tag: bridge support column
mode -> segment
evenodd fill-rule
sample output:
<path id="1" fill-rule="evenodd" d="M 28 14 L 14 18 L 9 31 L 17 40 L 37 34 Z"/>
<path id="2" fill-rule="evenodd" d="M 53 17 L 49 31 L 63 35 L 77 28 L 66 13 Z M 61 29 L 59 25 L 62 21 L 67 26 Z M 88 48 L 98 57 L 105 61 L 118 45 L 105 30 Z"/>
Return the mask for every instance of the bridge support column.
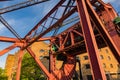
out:
<path id="1" fill-rule="evenodd" d="M 92 28 L 91 22 L 89 16 L 86 6 L 85 0 L 76 0 L 78 12 L 80 19 L 81 19 L 82 29 L 85 41 L 86 47 L 89 57 L 91 65 L 93 77 L 93 80 L 106 80 L 105 72 L 104 71 L 100 62 L 99 56 L 100 58 L 98 51 L 98 49 L 94 34 Z"/>
<path id="2" fill-rule="evenodd" d="M 16 80 L 20 80 L 21 67 L 22 60 L 23 54 L 23 50 L 20 50 L 19 53 L 18 64 L 16 76 Z"/>

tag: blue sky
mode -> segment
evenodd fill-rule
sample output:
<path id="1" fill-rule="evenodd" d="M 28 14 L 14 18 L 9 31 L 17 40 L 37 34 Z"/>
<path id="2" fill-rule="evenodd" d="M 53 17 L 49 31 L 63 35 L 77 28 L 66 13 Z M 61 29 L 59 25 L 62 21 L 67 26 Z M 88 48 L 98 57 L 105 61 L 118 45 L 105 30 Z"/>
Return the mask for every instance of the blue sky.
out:
<path id="1" fill-rule="evenodd" d="M 28 33 L 45 14 L 48 14 L 46 13 L 50 11 L 50 9 L 60 0 L 50 0 L 50 1 L 43 3 L 30 7 L 23 9 L 12 12 L 6 13 L 7 14 L 2 14 L 2 15 L 6 20 L 18 33 L 21 37 L 24 37 L 26 33 Z M 0 23 L 0 36 L 5 36 L 14 37 L 4 26 Z M 5 66 L 5 62 L 6 56 L 9 54 L 13 54 L 11 53 L 17 52 L 18 48 L 15 49 L 2 56 L 0 56 L 0 67 L 4 67 Z M 14 4 L 25 1 L 27 0 L 12 0 L 14 1 L 9 2 L 11 1 L 5 2 L 0 2 L 0 8 L 1 8 Z M 104 0 L 102 1 L 109 2 L 113 5 L 117 12 L 120 12 L 120 2 L 117 0 Z M 0 50 L 1 50 L 8 46 L 9 45 L 11 45 L 11 43 L 6 43 L 0 42 Z"/>
<path id="2" fill-rule="evenodd" d="M 15 11 L 4 14 L 2 14 L 2 15 L 5 19 L 16 31 L 21 37 L 24 37 L 26 33 L 28 33 L 37 23 L 44 15 L 48 13 L 53 6 L 59 1 L 57 0 L 50 0 L 50 1 L 43 3 L 30 7 L 29 7 Z M 5 28 L 4 25 L 3 26 L 0 22 L 0 36 L 16 37 L 12 35 L 10 31 L 7 31 L 9 30 Z M 13 54 L 13 53 L 17 52 L 18 48 L 15 49 L 2 56 L 0 56 L 0 67 L 4 67 L 5 65 L 6 56 L 9 54 Z M 0 2 L 0 8 L 1 8 L 14 4 L 19 3 L 25 1 L 26 1 L 28 0 L 14 0 L 10 2 Z M 5 48 L 9 45 L 11 45 L 11 43 L 0 42 L 0 50 L 4 49 Z"/>

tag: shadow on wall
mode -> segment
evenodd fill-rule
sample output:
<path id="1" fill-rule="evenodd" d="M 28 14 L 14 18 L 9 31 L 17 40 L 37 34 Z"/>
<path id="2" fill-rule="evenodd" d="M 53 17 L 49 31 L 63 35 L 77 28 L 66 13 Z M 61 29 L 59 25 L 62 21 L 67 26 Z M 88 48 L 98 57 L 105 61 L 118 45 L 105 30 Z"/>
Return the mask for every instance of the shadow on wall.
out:
<path id="1" fill-rule="evenodd" d="M 106 73 L 107 80 L 120 80 L 120 68 L 118 68 L 117 72 L 113 73 L 107 72 Z"/>
<path id="2" fill-rule="evenodd" d="M 83 71 L 85 66 L 80 67 L 82 66 L 80 65 L 79 66 L 79 70 L 75 72 L 75 74 L 73 76 L 73 80 L 93 80 L 92 75 L 91 74 L 87 74 L 87 75 L 83 73 L 85 71 Z M 106 74 L 107 80 L 120 80 L 120 64 L 116 65 L 118 66 L 118 68 L 116 72 L 115 73 L 109 72 L 105 72 Z M 81 64 L 79 62 L 77 63 Z"/>
<path id="3" fill-rule="evenodd" d="M 117 75 L 117 80 L 120 80 L 120 64 L 118 64 L 119 70 L 118 68 Z"/>

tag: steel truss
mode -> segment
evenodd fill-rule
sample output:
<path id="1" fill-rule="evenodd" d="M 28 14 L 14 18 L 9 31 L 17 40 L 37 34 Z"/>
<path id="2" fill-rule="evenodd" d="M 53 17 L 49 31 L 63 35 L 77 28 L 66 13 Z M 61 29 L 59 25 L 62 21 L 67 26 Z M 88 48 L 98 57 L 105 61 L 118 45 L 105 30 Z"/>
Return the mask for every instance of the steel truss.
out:
<path id="1" fill-rule="evenodd" d="M 17 34 L 16 38 L 12 38 L 8 37 L 0 36 L 0 41 L 13 43 L 14 44 L 10 46 L 1 51 L 0 52 L 0 56 L 4 55 L 4 54 L 18 46 L 20 49 L 19 53 L 18 66 L 16 77 L 16 80 L 20 80 L 21 62 L 22 64 L 23 50 L 25 50 L 26 49 L 34 59 L 39 66 L 43 71 L 45 73 L 49 80 L 70 80 L 75 72 L 76 62 L 76 55 L 80 54 L 87 51 L 87 52 L 89 56 L 91 68 L 92 70 L 93 80 L 107 80 L 99 58 L 99 53 L 98 48 L 106 46 L 110 46 L 109 47 L 113 53 L 113 54 L 119 63 L 120 63 L 120 47 L 119 49 L 120 43 L 119 44 L 120 38 L 117 33 L 115 29 L 115 26 L 112 21 L 117 15 L 115 11 L 111 5 L 110 4 L 106 4 L 100 0 L 60 0 L 58 4 L 41 20 L 34 27 L 24 38 L 20 38 Z M 57 47 L 57 51 L 50 50 L 50 71 L 45 68 L 45 67 L 40 60 L 36 57 L 34 52 L 33 52 L 29 46 L 33 43 L 37 41 L 46 41 L 44 40 L 49 40 L 50 42 L 51 48 L 53 44 Z M 62 27 L 63 27 L 67 20 L 72 19 L 76 16 L 79 16 L 73 24 L 68 23 L 71 27 L 64 31 L 57 35 L 57 31 Z M 60 59 L 60 60 L 64 61 L 62 68 L 58 69 L 56 67 L 56 63 L 55 65 L 56 58 Z M 53 30 L 55 31 L 54 35 L 48 37 L 44 37 L 46 34 Z M 62 11 L 61 13 L 59 12 L 62 7 Z M 58 11 L 60 16 L 58 18 Z M 46 23 L 49 21 L 49 24 Z M 65 58 L 63 60 L 62 56 L 63 57 Z M 72 22 L 74 21 L 73 19 Z"/>

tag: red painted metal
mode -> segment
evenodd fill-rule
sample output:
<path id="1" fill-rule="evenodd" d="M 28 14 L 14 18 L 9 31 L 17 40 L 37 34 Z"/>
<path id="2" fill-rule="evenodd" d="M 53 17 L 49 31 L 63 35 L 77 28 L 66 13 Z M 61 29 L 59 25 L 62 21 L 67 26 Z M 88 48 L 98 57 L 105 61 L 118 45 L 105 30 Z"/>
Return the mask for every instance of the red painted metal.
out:
<path id="1" fill-rule="evenodd" d="M 82 30 L 84 35 L 85 42 L 87 51 L 89 56 L 92 70 L 93 74 L 93 79 L 96 80 L 106 80 L 106 78 L 104 70 L 102 67 L 102 65 L 99 58 L 100 55 L 99 54 L 98 49 L 95 38 L 92 28 L 91 22 L 89 16 L 87 9 L 86 4 L 84 0 L 76 0 L 78 12 L 81 19 Z"/>
<path id="2" fill-rule="evenodd" d="M 55 55 L 52 55 L 52 52 L 49 52 L 50 56 L 50 73 L 54 73 L 52 72 L 56 70 L 55 66 L 56 67 L 55 65 L 56 61 L 55 63 L 56 58 Z"/>
<path id="3" fill-rule="evenodd" d="M 66 18 L 70 17 L 76 11 L 76 7 L 71 10 L 71 11 L 59 19 L 58 21 L 51 26 L 48 29 L 43 32 L 34 39 L 30 41 L 30 43 L 24 49 L 29 46 L 33 43 L 46 34 L 51 31 L 53 28 L 57 27 L 59 25 L 59 23 L 63 22 Z M 30 35 L 33 31 L 30 32 Z M 29 34 L 25 37 L 26 38 Z M 44 19 L 44 18 L 43 18 Z M 35 26 L 36 27 L 36 26 Z M 39 26 L 38 26 L 39 27 Z M 35 28 L 36 29 L 36 28 Z M 34 30 L 34 29 L 33 29 Z"/>
<path id="4" fill-rule="evenodd" d="M 60 2 L 36 25 L 35 26 L 23 39 L 21 37 L 20 39 L 1 36 L 0 37 L 0 41 L 5 42 L 10 42 L 14 44 L 10 46 L 1 51 L 0 52 L 0 56 L 17 47 L 21 48 L 20 49 L 19 54 L 18 67 L 17 71 L 16 80 L 20 80 L 20 75 L 21 65 L 23 54 L 23 50 L 27 50 L 34 59 L 39 66 L 43 71 L 45 73 L 49 80 L 70 80 L 72 77 L 75 71 L 76 61 L 75 56 L 82 53 L 87 51 L 90 59 L 91 68 L 92 68 L 93 79 L 96 80 L 106 80 L 105 72 L 102 68 L 101 63 L 99 59 L 98 47 L 96 42 L 101 42 L 99 45 L 103 42 L 100 41 L 102 41 L 110 47 L 119 63 L 120 63 L 120 45 L 119 40 L 120 42 L 120 38 L 118 35 L 115 30 L 115 26 L 112 22 L 115 17 L 117 17 L 117 14 L 111 5 L 103 3 L 101 0 L 69 0 L 68 2 L 65 0 L 60 0 Z M 50 47 L 52 47 L 52 43 L 53 44 L 57 45 L 58 51 L 54 51 L 50 50 L 50 73 L 36 56 L 34 52 L 29 47 L 32 43 L 40 41 L 44 41 L 48 40 L 51 41 L 50 42 Z M 68 26 L 72 26 L 63 32 L 57 35 L 46 37 L 42 37 L 46 34 L 57 27 L 61 26 L 65 20 L 71 17 L 74 13 L 79 13 L 77 14 L 80 18 L 80 22 L 75 23 L 71 25 Z M 56 58 L 59 54 L 66 57 L 66 60 L 62 60 L 64 61 L 63 66 L 59 69 L 56 68 Z M 57 12 L 60 7 L 65 7 L 65 8 L 62 13 L 60 18 L 56 18 Z M 39 27 L 42 27 L 42 33 L 36 35 L 36 32 Z M 48 25 L 50 26 L 46 27 L 46 23 L 48 19 L 48 18 L 52 18 L 52 19 Z M 102 7 L 99 6 L 94 3 L 98 2 Z M 98 33 L 95 33 L 96 28 L 98 31 Z M 96 8 L 96 11 L 93 7 L 97 7 Z M 56 22 L 53 22 L 55 18 Z M 106 17 L 109 15 L 111 17 Z M 74 2 L 76 2 L 75 6 Z M 101 9 L 99 10 L 97 10 L 97 9 Z"/>
<path id="5" fill-rule="evenodd" d="M 78 32 L 79 31 L 73 30 L 73 32 L 81 36 L 83 36 L 83 34 Z"/>
<path id="6" fill-rule="evenodd" d="M 51 37 L 43 37 L 38 40 L 40 41 L 46 41 L 49 40 L 47 41 L 51 40 Z"/>
<path id="7" fill-rule="evenodd" d="M 59 37 L 60 42 L 59 40 L 60 49 L 58 50 L 62 50 L 63 48 L 63 44 L 62 46 L 63 39 L 61 35 Z"/>
<path id="8" fill-rule="evenodd" d="M 16 38 L 12 38 L 8 37 L 0 36 L 0 41 L 3 42 L 7 42 L 14 43 L 12 45 L 0 51 L 0 56 L 4 55 L 4 54 L 17 47 L 23 48 L 26 44 L 25 39 L 22 39 L 20 42 L 20 40 Z M 37 41 L 44 41 L 49 40 L 49 42 L 51 38 L 49 37 L 43 37 L 45 38 L 41 38 Z"/>
<path id="9" fill-rule="evenodd" d="M 33 32 L 37 29 L 38 29 L 39 26 L 46 20 L 47 20 L 47 19 L 51 14 L 57 10 L 57 8 L 61 6 L 65 1 L 66 0 L 61 0 L 49 13 L 41 20 L 40 21 L 29 33 L 25 36 L 26 39 L 29 35 L 33 34 L 31 33 Z"/>
<path id="10" fill-rule="evenodd" d="M 75 44 L 74 40 L 74 36 L 72 32 L 70 32 L 71 40 L 72 45 L 74 45 Z"/>
<path id="11" fill-rule="evenodd" d="M 120 43 L 119 42 L 120 38 L 117 33 L 116 34 L 115 28 L 112 22 L 110 22 L 114 20 L 110 18 L 112 17 L 108 17 L 106 16 L 110 15 L 110 11 L 109 13 L 107 12 L 105 11 L 107 10 L 101 11 L 100 15 L 101 14 L 100 18 L 101 17 L 100 19 L 98 16 L 92 7 L 92 6 L 89 1 L 87 2 L 90 7 L 90 9 L 91 9 L 93 13 L 91 14 L 94 20 L 94 21 L 97 25 L 97 26 L 101 32 L 101 34 L 104 38 L 107 44 L 111 49 L 118 62 L 120 63 L 120 58 L 119 60 L 120 54 L 120 50 L 119 46 L 120 48 Z M 111 15 L 115 17 L 116 15 L 116 13 L 115 15 L 113 11 Z M 103 25 L 103 18 L 105 22 Z M 110 28 L 111 28 L 113 29 L 109 31 Z M 107 21 L 109 23 L 106 23 Z M 103 14 L 104 12 L 104 16 Z M 104 24 L 108 24 L 106 25 Z M 104 27 L 106 26 L 106 28 Z"/>
<path id="12" fill-rule="evenodd" d="M 70 80 L 71 79 L 73 74 L 74 74 L 75 70 L 75 68 L 76 62 L 75 57 L 69 56 L 68 55 L 67 60 L 64 64 L 63 62 L 63 67 L 60 69 L 56 69 L 55 64 L 56 66 L 55 62 L 55 58 L 56 60 L 55 55 L 53 55 L 55 56 L 51 55 L 51 62 L 52 60 L 51 65 L 52 65 L 51 68 L 51 74 L 55 75 L 54 76 L 54 78 L 50 78 L 49 80 Z"/>
<path id="13" fill-rule="evenodd" d="M 16 42 L 19 42 L 19 40 L 15 38 L 6 37 L 2 36 L 0 36 L 0 41 L 7 42 L 14 42 L 12 43 Z"/>
<path id="14" fill-rule="evenodd" d="M 24 54 L 23 50 L 20 50 L 19 53 L 18 59 L 18 63 L 16 75 L 16 80 L 20 80 L 21 67 L 22 62 L 22 58 Z"/>
<path id="15" fill-rule="evenodd" d="M 0 56 L 1 56 L 8 52 L 16 47 L 16 44 L 14 44 L 6 48 L 1 51 L 0 52 Z"/>

